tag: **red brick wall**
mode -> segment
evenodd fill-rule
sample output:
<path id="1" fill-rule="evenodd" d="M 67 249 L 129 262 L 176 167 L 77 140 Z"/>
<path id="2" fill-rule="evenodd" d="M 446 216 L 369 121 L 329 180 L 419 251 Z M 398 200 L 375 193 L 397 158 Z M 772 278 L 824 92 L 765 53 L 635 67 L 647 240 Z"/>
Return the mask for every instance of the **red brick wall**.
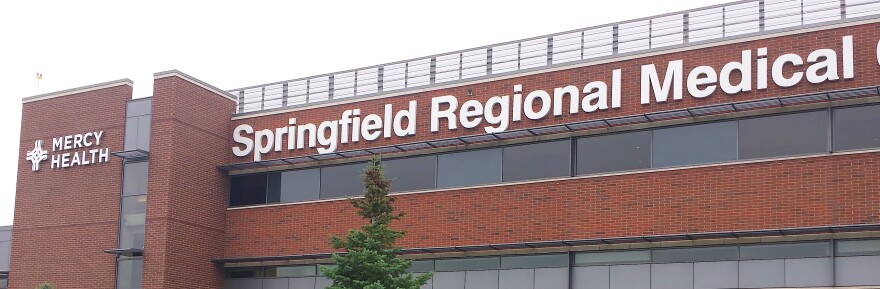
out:
<path id="1" fill-rule="evenodd" d="M 152 106 L 151 152 L 149 170 L 143 285 L 144 289 L 173 288 L 222 288 L 222 270 L 211 263 L 211 259 L 222 256 L 222 247 L 228 191 L 226 176 L 215 167 L 224 162 L 229 144 L 228 130 L 229 118 L 235 107 L 235 103 L 177 76 L 155 79 Z"/>
<path id="2" fill-rule="evenodd" d="M 562 117 L 549 115 L 542 120 L 532 121 L 523 116 L 523 121 L 510 124 L 509 130 L 522 128 L 678 109 L 689 107 L 831 90 L 877 85 L 880 71 L 875 52 L 880 33 L 880 23 L 869 24 L 732 44 L 689 51 L 659 55 L 540 74 L 381 99 L 304 110 L 288 113 L 233 121 L 232 129 L 241 124 L 249 124 L 256 130 L 287 126 L 288 118 L 295 117 L 298 124 L 313 123 L 317 125 L 323 121 L 339 119 L 343 111 L 360 107 L 362 117 L 368 114 L 383 114 L 385 104 L 393 104 L 395 110 L 405 109 L 410 100 L 418 100 L 417 132 L 415 136 L 383 138 L 370 142 L 362 140 L 357 143 L 339 144 L 338 151 L 486 133 L 482 125 L 472 129 L 465 129 L 459 125 L 457 130 L 446 130 L 446 120 L 441 120 L 441 130 L 436 133 L 430 132 L 430 114 L 431 98 L 446 95 L 458 96 L 459 105 L 470 99 L 477 99 L 484 103 L 489 98 L 495 96 L 512 95 L 514 84 L 523 84 L 524 95 L 539 88 L 553 94 L 553 88 L 574 85 L 580 88 L 592 81 L 603 81 L 611 87 L 611 71 L 615 69 L 622 69 L 621 108 L 589 113 L 568 114 L 568 101 L 565 102 Z M 751 49 L 753 58 L 757 58 L 755 49 L 767 46 L 771 67 L 772 60 L 785 53 L 796 53 L 805 59 L 809 52 L 821 48 L 830 48 L 841 53 L 841 37 L 853 34 L 855 50 L 855 78 L 851 80 L 841 80 L 819 84 L 812 84 L 804 80 L 793 88 L 782 88 L 775 85 L 769 76 L 768 89 L 757 91 L 757 67 L 753 60 L 752 92 L 727 95 L 718 87 L 712 95 L 702 99 L 691 98 L 688 94 L 684 84 L 684 100 L 662 103 L 640 104 L 641 66 L 653 63 L 657 65 L 658 74 L 664 77 L 668 61 L 684 60 L 684 80 L 690 70 L 698 66 L 708 65 L 720 72 L 721 67 L 728 62 L 741 61 L 741 51 Z M 287 151 L 285 139 L 284 150 L 263 155 L 263 160 L 317 153 L 316 149 Z M 228 154 L 231 162 L 253 162 L 253 156 L 235 157 L 229 149 Z M 795 69 L 788 64 L 785 75 L 790 75 Z M 839 74 L 843 79 L 842 62 L 838 60 Z M 471 98 L 466 95 L 469 88 L 474 92 Z M 732 83 L 739 83 L 735 73 Z"/>
<path id="3" fill-rule="evenodd" d="M 396 226 L 408 232 L 398 245 L 407 248 L 416 248 L 632 236 L 870 223 L 880 223 L 880 152 L 838 156 L 832 156 L 588 178 L 405 195 L 399 196 L 395 207 L 407 214 Z M 328 235 L 340 235 L 362 223 L 346 200 L 327 202 L 232 210 L 227 212 L 227 235 L 225 245 L 225 257 L 269 256 L 331 252 Z"/>
<path id="4" fill-rule="evenodd" d="M 123 150 L 125 104 L 131 97 L 133 87 L 126 85 L 113 87 L 23 104 L 15 210 L 10 276 L 10 289 L 29 289 L 43 282 L 52 282 L 60 288 L 114 289 L 115 264 L 114 257 L 102 250 L 116 248 L 119 217 L 119 202 L 121 191 L 121 159 L 111 156 L 108 163 L 52 170 L 50 164 L 51 158 L 41 163 L 39 172 L 31 172 L 31 162 L 25 159 L 26 151 L 33 149 L 35 139 L 44 140 L 43 148 L 52 154 L 52 137 L 104 130 L 100 148 L 110 148 L 110 152 Z"/>

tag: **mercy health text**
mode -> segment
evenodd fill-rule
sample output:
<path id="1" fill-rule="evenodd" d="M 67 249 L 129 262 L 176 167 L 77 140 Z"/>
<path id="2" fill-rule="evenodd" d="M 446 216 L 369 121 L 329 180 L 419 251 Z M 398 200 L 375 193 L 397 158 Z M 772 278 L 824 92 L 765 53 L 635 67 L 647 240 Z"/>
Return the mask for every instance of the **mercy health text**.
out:
<path id="1" fill-rule="evenodd" d="M 786 53 L 770 59 L 767 47 L 742 51 L 740 60 L 726 63 L 719 71 L 710 66 L 698 66 L 686 72 L 683 60 L 669 61 L 665 71 L 658 71 L 656 64 L 642 64 L 640 74 L 640 104 L 645 105 L 683 100 L 685 91 L 689 96 L 698 99 L 706 98 L 719 89 L 728 95 L 767 89 L 772 84 L 781 87 L 793 87 L 804 81 L 814 84 L 855 78 L 853 36 L 843 36 L 840 51 L 828 48 L 814 50 L 805 55 Z M 504 132 L 511 123 L 557 116 L 617 109 L 621 108 L 621 68 L 610 71 L 611 82 L 593 81 L 580 86 L 572 85 L 546 90 L 531 90 L 525 93 L 521 84 L 513 85 L 510 95 L 494 96 L 483 102 L 472 99 L 461 102 L 455 95 L 432 97 L 429 115 L 431 132 L 438 132 L 442 129 L 455 130 L 460 126 L 469 129 L 480 127 L 487 133 Z M 261 161 L 261 156 L 272 151 L 297 150 L 317 148 L 318 154 L 334 153 L 340 145 L 386 138 L 416 135 L 417 101 L 412 99 L 405 108 L 396 108 L 391 104 L 384 105 L 384 114 L 362 114 L 360 109 L 345 110 L 337 120 L 329 120 L 318 123 L 297 123 L 297 118 L 289 118 L 286 126 L 256 130 L 249 124 L 238 125 L 233 131 L 233 139 L 237 145 L 231 148 L 236 157 L 244 157 L 253 154 L 253 161 Z M 753 71 L 757 79 L 752 79 Z"/>

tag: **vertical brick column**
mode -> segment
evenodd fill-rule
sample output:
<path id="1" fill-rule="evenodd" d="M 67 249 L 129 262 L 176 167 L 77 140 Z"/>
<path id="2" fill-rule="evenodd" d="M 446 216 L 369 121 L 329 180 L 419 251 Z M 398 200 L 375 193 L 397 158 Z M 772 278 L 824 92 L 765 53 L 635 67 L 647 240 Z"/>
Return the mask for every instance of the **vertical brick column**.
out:
<path id="1" fill-rule="evenodd" d="M 169 71 L 155 74 L 152 108 L 152 120 L 148 190 L 148 202 L 146 215 L 143 284 L 143 289 L 222 288 L 222 269 L 211 263 L 211 258 L 222 257 L 227 196 L 227 182 L 224 174 L 216 168 L 228 159 L 230 118 L 235 109 L 236 102 L 222 91 L 178 71 Z"/>

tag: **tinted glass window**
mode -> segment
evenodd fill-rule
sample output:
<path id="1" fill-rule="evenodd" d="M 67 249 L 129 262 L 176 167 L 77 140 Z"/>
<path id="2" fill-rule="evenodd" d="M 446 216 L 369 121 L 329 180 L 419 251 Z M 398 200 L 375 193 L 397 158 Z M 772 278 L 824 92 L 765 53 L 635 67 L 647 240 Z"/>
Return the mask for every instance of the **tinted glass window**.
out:
<path id="1" fill-rule="evenodd" d="M 124 150 L 130 150 L 139 149 L 149 151 L 150 116 L 151 115 L 145 115 L 141 116 L 127 117 L 126 122 L 124 146 Z"/>
<path id="2" fill-rule="evenodd" d="M 708 163 L 737 160 L 737 122 L 725 122 L 660 129 L 654 131 L 653 140 L 653 167 L 661 167 Z"/>
<path id="3" fill-rule="evenodd" d="M 293 266 L 281 267 L 267 268 L 265 273 L 266 277 L 302 277 L 317 276 L 317 267 L 314 265 L 308 265 L 304 266 Z"/>
<path id="4" fill-rule="evenodd" d="M 139 196 L 135 196 L 123 197 L 122 202 L 122 217 L 120 231 L 119 248 L 144 248 L 144 231 L 146 203 L 146 195 Z"/>
<path id="5" fill-rule="evenodd" d="M 123 195 L 141 195 L 147 193 L 148 167 L 148 162 L 140 162 L 136 163 L 125 163 L 123 169 L 124 173 L 123 190 Z"/>
<path id="6" fill-rule="evenodd" d="M 0 289 L 4 289 L 8 288 L 8 280 L 6 279 L 0 279 Z"/>
<path id="7" fill-rule="evenodd" d="M 514 181 L 566 176 L 570 176 L 571 159 L 570 155 L 571 147 L 571 143 L 568 139 L 561 141 L 557 141 L 515 146 L 507 147 L 503 148 L 503 181 Z"/>
<path id="8" fill-rule="evenodd" d="M 348 165 L 334 166 L 321 168 L 321 185 L 320 198 L 324 199 L 358 196 L 363 194 L 364 187 L 362 179 L 362 175 L 366 167 L 366 163 L 357 163 Z"/>
<path id="9" fill-rule="evenodd" d="M 444 154 L 438 156 L 438 174 L 437 181 L 438 187 L 447 187 L 464 186 L 497 183 L 501 181 L 501 149 L 488 149 L 486 150 L 479 150 L 456 153 Z"/>
<path id="10" fill-rule="evenodd" d="M 737 260 L 740 252 L 736 246 L 730 246 L 728 247 L 713 247 L 691 248 L 654 250 L 652 254 L 653 262 L 667 263 L 680 262 L 691 262 L 716 261 Z"/>
<path id="11" fill-rule="evenodd" d="M 651 168 L 651 132 L 647 131 L 635 132 L 582 138 L 577 140 L 577 170 L 578 174 L 587 174 L 631 170 Z"/>
<path id="12" fill-rule="evenodd" d="M 794 258 L 823 257 L 830 256 L 831 252 L 830 243 L 826 242 L 819 242 L 815 243 L 803 243 L 781 244 L 757 245 L 742 246 L 740 250 L 740 256 L 742 260 L 755 259 L 771 259 Z"/>
<path id="13" fill-rule="evenodd" d="M 141 289 L 143 264 L 143 259 L 133 259 L 131 260 L 121 260 L 118 262 L 117 275 L 117 289 Z"/>
<path id="14" fill-rule="evenodd" d="M 863 240 L 841 241 L 837 241 L 837 256 L 847 256 L 870 255 L 880 255 L 880 239 L 876 239 L 874 240 Z"/>
<path id="15" fill-rule="evenodd" d="M 4 231 L 0 231 L 0 241 L 7 241 L 11 240 L 11 235 L 12 231 L 11 230 L 8 230 Z"/>
<path id="16" fill-rule="evenodd" d="M 249 278 L 262 277 L 264 276 L 263 271 L 265 271 L 261 268 L 257 268 L 255 269 L 237 269 L 228 271 L 228 277 L 231 278 Z"/>
<path id="17" fill-rule="evenodd" d="M 146 115 L 151 113 L 151 99 L 144 99 L 140 100 L 134 100 L 127 103 L 127 107 L 126 114 L 127 117 L 136 116 Z"/>
<path id="18" fill-rule="evenodd" d="M 850 150 L 880 147 L 880 115 L 880 105 L 835 109 L 834 114 L 833 128 L 834 136 L 834 147 L 836 151 Z"/>
<path id="19" fill-rule="evenodd" d="M 410 271 L 415 272 L 430 272 L 434 270 L 434 261 L 432 260 L 415 260 L 417 261 L 413 261 Z"/>
<path id="20" fill-rule="evenodd" d="M 435 269 L 438 271 L 458 271 L 473 270 L 492 269 L 496 269 L 500 267 L 500 257 L 484 257 L 480 258 L 469 258 L 453 259 L 435 260 Z"/>
<path id="21" fill-rule="evenodd" d="M 547 255 L 510 256 L 501 257 L 501 267 L 507 269 L 530 268 L 568 267 L 569 258 L 567 254 L 549 254 Z"/>
<path id="22" fill-rule="evenodd" d="M 320 183 L 320 169 L 311 169 L 270 173 L 268 177 L 268 194 L 267 199 L 269 203 L 284 203 L 306 201 L 319 199 Z"/>
<path id="23" fill-rule="evenodd" d="M 391 189 L 396 192 L 429 189 L 435 187 L 436 177 L 436 156 L 425 156 L 421 157 L 415 157 L 383 161 L 385 168 L 385 178 L 392 180 Z"/>
<path id="24" fill-rule="evenodd" d="M 235 176 L 231 177 L 230 206 L 239 206 L 261 204 L 266 203 L 267 197 L 267 174 L 255 174 L 249 175 Z"/>
<path id="25" fill-rule="evenodd" d="M 575 255 L 575 265 L 587 265 L 610 264 L 641 263 L 645 263 L 651 261 L 651 251 L 647 250 L 638 250 L 636 251 L 621 251 L 597 252 L 579 253 Z"/>
<path id="26" fill-rule="evenodd" d="M 828 137 L 827 126 L 828 120 L 827 111 L 812 112 L 739 120 L 739 159 L 745 159 L 792 155 L 827 152 L 827 145 Z"/>

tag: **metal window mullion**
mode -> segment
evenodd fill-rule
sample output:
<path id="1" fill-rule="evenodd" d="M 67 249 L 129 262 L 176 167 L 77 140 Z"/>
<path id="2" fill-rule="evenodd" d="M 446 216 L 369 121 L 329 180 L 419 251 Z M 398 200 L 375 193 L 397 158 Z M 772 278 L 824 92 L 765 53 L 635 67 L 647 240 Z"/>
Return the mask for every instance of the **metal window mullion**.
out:
<path id="1" fill-rule="evenodd" d="M 800 0 L 800 26 L 803 26 L 804 24 L 804 0 Z"/>
<path id="2" fill-rule="evenodd" d="M 653 33 L 653 20 L 656 20 L 654 19 L 650 19 L 648 24 L 648 49 L 650 49 L 652 47 L 653 41 L 652 37 Z"/>
<path id="3" fill-rule="evenodd" d="M 612 31 L 612 55 L 620 53 L 619 52 L 619 24 L 615 24 L 613 27 Z"/>
<path id="4" fill-rule="evenodd" d="M 305 99 L 305 103 L 309 103 L 310 102 L 311 90 L 310 85 L 311 79 L 307 79 L 306 82 L 306 90 Z"/>
<path id="5" fill-rule="evenodd" d="M 846 13 L 846 9 L 847 5 L 846 4 L 846 0 L 839 0 L 840 4 L 840 8 L 841 20 L 845 19 L 847 18 Z"/>
<path id="6" fill-rule="evenodd" d="M 353 96 L 357 96 L 358 88 L 358 72 L 360 71 L 355 71 L 354 74 L 354 89 L 352 97 Z"/>
<path id="7" fill-rule="evenodd" d="M 266 87 L 264 86 L 262 87 L 261 88 L 261 93 L 260 106 L 261 110 L 265 109 L 265 93 Z"/>
<path id="8" fill-rule="evenodd" d="M 332 100 L 334 96 L 334 89 L 335 75 L 330 75 L 328 81 L 328 86 L 327 90 L 328 96 L 328 100 Z"/>
<path id="9" fill-rule="evenodd" d="M 515 70 L 520 70 L 521 68 L 521 58 L 522 60 L 521 54 L 521 50 L 522 42 L 518 42 L 520 43 L 517 43 L 517 69 Z"/>
<path id="10" fill-rule="evenodd" d="M 288 83 L 284 83 L 282 86 L 282 107 L 286 107 L 288 102 Z"/>
<path id="11" fill-rule="evenodd" d="M 436 82 L 436 57 L 432 57 L 430 60 L 429 75 L 429 81 L 432 85 L 433 84 Z"/>
<path id="12" fill-rule="evenodd" d="M 553 62 L 553 36 L 549 36 L 547 40 L 547 65 L 551 65 Z"/>
<path id="13" fill-rule="evenodd" d="M 759 2 L 758 0 L 759 8 L 759 31 L 764 31 L 765 29 L 765 4 L 764 0 L 760 0 Z"/>
<path id="14" fill-rule="evenodd" d="M 463 71 L 463 53 L 459 53 L 459 56 L 458 79 L 462 79 Z"/>
<path id="15" fill-rule="evenodd" d="M 492 73 L 492 48 L 490 47 L 491 48 L 487 48 L 486 55 L 487 55 L 486 62 L 486 73 L 487 75 L 491 75 Z"/>
<path id="16" fill-rule="evenodd" d="M 683 19 L 682 36 L 683 44 L 685 44 L 689 43 L 689 13 L 684 13 L 683 15 Z"/>

